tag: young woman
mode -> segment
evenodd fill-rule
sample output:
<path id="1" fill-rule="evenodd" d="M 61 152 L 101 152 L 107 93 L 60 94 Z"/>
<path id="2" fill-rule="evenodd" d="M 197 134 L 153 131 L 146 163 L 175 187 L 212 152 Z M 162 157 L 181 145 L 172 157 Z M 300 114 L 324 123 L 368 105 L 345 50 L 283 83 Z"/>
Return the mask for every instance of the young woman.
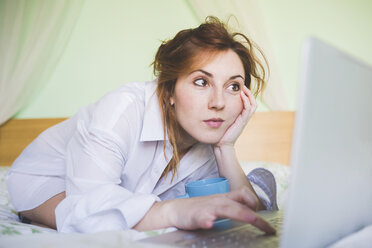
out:
<path id="1" fill-rule="evenodd" d="M 268 233 L 275 233 L 274 229 L 254 212 L 264 208 L 239 164 L 235 154 L 234 143 L 255 111 L 257 104 L 250 90 L 254 83 L 256 96 L 264 86 L 264 68 L 255 55 L 254 48 L 248 38 L 239 33 L 231 34 L 218 19 L 210 17 L 197 28 L 180 31 L 176 36 L 159 47 L 153 65 L 157 80 L 145 83 L 128 83 L 108 94 L 97 102 L 82 109 L 71 118 L 45 131 L 23 151 L 11 167 L 7 180 L 11 201 L 23 220 L 51 227 L 63 232 L 95 232 L 119 229 L 149 230 L 173 226 L 184 229 L 211 228 L 217 218 L 230 218 L 250 223 Z M 200 179 L 220 176 L 229 179 L 231 193 L 177 200 L 176 196 L 185 194 L 184 184 Z"/>

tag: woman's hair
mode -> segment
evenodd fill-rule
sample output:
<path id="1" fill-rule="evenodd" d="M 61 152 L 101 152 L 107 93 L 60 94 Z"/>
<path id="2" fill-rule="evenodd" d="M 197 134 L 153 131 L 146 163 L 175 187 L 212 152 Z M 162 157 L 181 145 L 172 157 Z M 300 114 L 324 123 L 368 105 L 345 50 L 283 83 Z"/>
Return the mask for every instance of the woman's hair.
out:
<path id="1" fill-rule="evenodd" d="M 197 66 L 203 66 L 216 54 L 222 51 L 226 51 L 230 49 L 238 55 L 243 65 L 245 73 L 245 85 L 252 90 L 252 80 L 254 78 L 253 93 L 256 97 L 263 89 L 265 85 L 265 70 L 263 65 L 255 53 L 255 48 L 262 57 L 267 65 L 266 59 L 260 49 L 242 33 L 230 33 L 225 24 L 221 22 L 217 17 L 206 17 L 206 21 L 196 28 L 183 30 L 176 34 L 173 39 L 163 42 L 160 46 L 157 52 L 153 63 L 154 69 L 154 74 L 157 78 L 158 83 L 157 88 L 158 99 L 162 114 L 164 135 L 164 142 L 166 138 L 167 133 L 169 141 L 173 148 L 173 156 L 163 173 L 162 177 L 167 175 L 172 170 L 172 180 L 173 180 L 180 160 L 176 142 L 179 137 L 179 128 L 174 109 L 170 102 L 170 98 L 173 96 L 176 82 L 180 76 L 190 72 Z M 166 142 L 164 144 L 164 155 L 166 156 L 165 152 Z"/>

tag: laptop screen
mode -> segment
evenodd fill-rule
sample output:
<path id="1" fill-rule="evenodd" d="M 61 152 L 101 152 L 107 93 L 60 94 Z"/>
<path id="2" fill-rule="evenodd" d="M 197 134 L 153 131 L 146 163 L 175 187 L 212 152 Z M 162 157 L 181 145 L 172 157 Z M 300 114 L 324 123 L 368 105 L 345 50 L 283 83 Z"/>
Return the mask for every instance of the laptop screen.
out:
<path id="1" fill-rule="evenodd" d="M 290 184 L 288 204 L 285 211 L 283 235 L 281 245 L 285 247 L 322 247 L 328 245 L 349 234 L 367 225 L 372 223 L 372 112 L 372 68 L 341 51 L 312 37 L 306 43 L 303 49 L 302 67 L 299 90 L 298 107 L 296 113 L 295 126 L 292 145 L 291 166 L 293 175 Z"/>

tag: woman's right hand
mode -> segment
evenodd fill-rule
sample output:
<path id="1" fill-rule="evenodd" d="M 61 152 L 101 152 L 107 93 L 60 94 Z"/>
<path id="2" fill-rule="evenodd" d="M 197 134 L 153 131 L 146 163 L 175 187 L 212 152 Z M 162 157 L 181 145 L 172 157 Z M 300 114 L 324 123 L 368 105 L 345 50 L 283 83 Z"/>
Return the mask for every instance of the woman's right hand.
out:
<path id="1" fill-rule="evenodd" d="M 190 230 L 202 228 L 203 229 L 208 229 L 212 227 L 215 220 L 219 218 L 226 218 L 246 222 L 251 224 L 268 234 L 275 234 L 275 229 L 254 211 L 256 204 L 256 200 L 252 195 L 248 188 L 242 187 L 227 193 L 201 197 L 195 197 L 184 199 L 176 199 L 155 203 L 154 205 L 141 221 L 135 228 L 138 230 L 165 228 L 164 227 L 174 226 L 180 229 Z M 149 222 L 158 221 L 162 222 L 165 225 L 160 225 L 153 228 L 147 225 L 143 225 L 144 221 L 150 224 Z M 157 212 L 157 216 L 154 220 L 150 217 Z"/>

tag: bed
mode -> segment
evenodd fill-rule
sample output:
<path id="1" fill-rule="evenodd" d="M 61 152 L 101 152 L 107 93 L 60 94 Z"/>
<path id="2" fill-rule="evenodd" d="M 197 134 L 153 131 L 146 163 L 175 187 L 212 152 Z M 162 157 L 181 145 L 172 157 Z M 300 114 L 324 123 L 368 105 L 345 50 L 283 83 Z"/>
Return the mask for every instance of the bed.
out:
<path id="1" fill-rule="evenodd" d="M 174 230 L 173 228 L 143 232 L 139 232 L 132 230 L 110 232 L 95 234 L 61 234 L 52 229 L 21 223 L 16 212 L 11 205 L 4 180 L 7 170 L 14 160 L 29 143 L 40 133 L 47 128 L 65 119 L 63 118 L 49 118 L 45 119 L 11 119 L 0 127 L 0 247 L 21 247 L 27 243 L 27 247 L 121 247 L 142 247 L 146 245 L 135 241 L 136 240 Z M 294 116 L 294 112 L 274 112 L 257 112 L 246 127 L 236 144 L 237 155 L 246 174 L 255 168 L 262 167 L 271 171 L 274 175 L 277 182 L 278 204 L 280 209 L 285 203 L 290 171 L 289 163 Z"/>

